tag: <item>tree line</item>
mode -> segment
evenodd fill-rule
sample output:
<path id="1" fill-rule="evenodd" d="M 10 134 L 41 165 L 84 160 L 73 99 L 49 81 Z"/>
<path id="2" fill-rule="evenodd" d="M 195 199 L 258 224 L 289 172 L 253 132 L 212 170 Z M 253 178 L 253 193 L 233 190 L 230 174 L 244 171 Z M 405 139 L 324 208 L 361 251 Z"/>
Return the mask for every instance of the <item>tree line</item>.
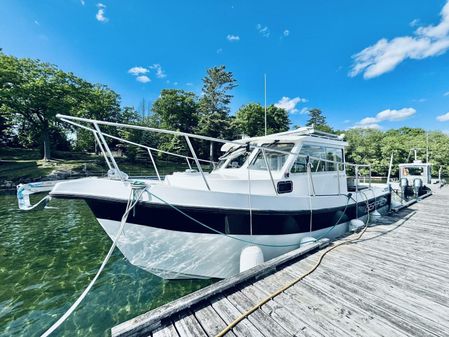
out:
<path id="1" fill-rule="evenodd" d="M 120 95 L 104 85 L 90 83 L 69 72 L 65 72 L 54 65 L 37 60 L 6 55 L 0 49 L 0 145 L 9 147 L 40 148 L 44 159 L 50 159 L 52 150 L 72 150 L 90 152 L 97 150 L 92 132 L 72 127 L 55 118 L 58 113 L 75 116 L 172 130 L 226 139 L 235 139 L 245 135 L 250 137 L 263 135 L 265 131 L 264 107 L 258 103 L 245 104 L 232 116 L 230 112 L 230 105 L 237 82 L 232 73 L 223 66 L 209 68 L 204 76 L 201 95 L 181 89 L 163 89 L 152 105 L 150 114 L 139 113 L 134 107 L 121 107 Z M 320 109 L 309 109 L 307 125 L 326 132 L 339 134 L 344 133 L 349 145 L 347 149 L 347 161 L 371 164 L 375 175 L 386 175 L 390 156 L 394 152 L 394 165 L 409 160 L 410 148 L 419 148 L 422 160 L 426 149 L 429 148 L 430 159 L 437 167 L 442 166 L 447 170 L 449 162 L 449 136 L 439 131 L 428 132 L 419 128 L 403 128 L 385 131 L 366 129 L 335 130 L 327 123 L 326 118 Z M 107 133 L 134 142 L 176 153 L 189 154 L 187 144 L 183 138 L 128 129 L 101 127 Z M 287 131 L 291 126 L 288 111 L 270 104 L 267 108 L 267 133 Z M 147 158 L 148 154 L 141 149 L 111 141 L 110 146 L 114 149 L 121 149 L 131 161 Z M 220 153 L 218 146 L 214 148 L 209 142 L 194 141 L 193 144 L 200 157 L 217 159 Z"/>
<path id="2" fill-rule="evenodd" d="M 264 109 L 259 103 L 251 103 L 242 107 L 235 116 L 230 116 L 230 105 L 232 98 L 232 90 L 238 85 L 232 73 L 223 66 L 209 68 L 203 80 L 201 97 L 192 92 L 178 89 L 162 89 L 160 97 L 153 102 L 150 116 L 139 114 L 134 107 L 121 107 L 119 95 L 105 85 L 90 83 L 69 72 L 65 72 L 54 65 L 37 60 L 6 55 L 0 51 L 0 142 L 3 146 L 33 148 L 41 147 L 43 159 L 50 160 L 52 149 L 61 150 L 94 151 L 95 141 L 90 131 L 75 129 L 55 118 L 58 113 L 74 116 L 160 128 L 226 139 L 236 138 L 243 134 L 251 136 L 262 135 L 265 129 L 259 127 L 264 121 Z M 174 152 L 187 152 L 185 140 L 181 138 L 144 133 L 140 131 L 111 128 L 104 128 L 111 134 L 132 141 Z M 270 133 L 288 130 L 290 122 L 287 111 L 272 105 L 267 110 L 268 129 Z M 195 144 L 200 154 L 216 158 L 220 150 L 207 144 Z M 139 158 L 139 150 L 128 146 L 121 146 L 130 159 Z M 115 147 L 117 143 L 113 142 L 111 146 Z"/>

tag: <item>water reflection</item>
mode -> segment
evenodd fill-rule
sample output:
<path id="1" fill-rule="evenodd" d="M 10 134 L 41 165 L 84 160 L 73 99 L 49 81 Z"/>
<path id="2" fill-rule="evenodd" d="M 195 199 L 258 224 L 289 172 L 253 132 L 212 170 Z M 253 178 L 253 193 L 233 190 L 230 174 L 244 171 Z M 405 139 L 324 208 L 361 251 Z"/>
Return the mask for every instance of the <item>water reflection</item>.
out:
<path id="1" fill-rule="evenodd" d="M 70 307 L 95 274 L 110 246 L 111 242 L 83 201 L 69 200 L 53 200 L 51 204 L 52 208 L 34 212 L 22 212 L 17 210 L 15 195 L 0 195 L 0 336 L 39 336 Z M 59 336 L 109 336 L 109 331 L 112 326 L 212 283 L 210 280 L 165 281 L 128 263 L 117 249 L 94 287 L 84 301 L 54 335 Z"/>

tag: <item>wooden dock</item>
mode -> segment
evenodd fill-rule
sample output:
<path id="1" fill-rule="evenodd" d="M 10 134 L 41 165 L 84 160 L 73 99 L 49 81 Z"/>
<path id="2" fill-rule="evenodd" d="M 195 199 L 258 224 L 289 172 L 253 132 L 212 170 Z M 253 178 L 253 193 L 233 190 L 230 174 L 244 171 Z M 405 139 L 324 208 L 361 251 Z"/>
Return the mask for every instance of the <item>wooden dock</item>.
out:
<path id="1" fill-rule="evenodd" d="M 237 324 L 226 336 L 246 336 L 449 336 L 449 187 L 444 187 L 432 196 L 381 220 L 378 225 L 369 227 L 361 239 L 355 243 L 340 246 L 327 254 L 318 268 L 310 275 L 286 290 Z M 214 336 L 240 315 L 269 295 L 309 270 L 319 258 L 326 242 L 321 242 L 303 247 L 232 278 L 224 280 L 112 328 L 112 336 L 151 336 L 155 337 Z"/>

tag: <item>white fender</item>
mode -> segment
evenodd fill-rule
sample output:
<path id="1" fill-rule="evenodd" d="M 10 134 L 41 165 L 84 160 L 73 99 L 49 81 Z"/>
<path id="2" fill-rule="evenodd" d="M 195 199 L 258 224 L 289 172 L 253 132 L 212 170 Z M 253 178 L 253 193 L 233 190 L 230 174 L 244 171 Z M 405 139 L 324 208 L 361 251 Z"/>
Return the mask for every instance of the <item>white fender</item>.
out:
<path id="1" fill-rule="evenodd" d="M 301 239 L 300 243 L 300 247 L 301 247 L 307 244 L 314 243 L 317 241 L 314 237 L 305 237 Z"/>
<path id="2" fill-rule="evenodd" d="M 358 231 L 359 230 L 364 227 L 365 227 L 365 223 L 362 220 L 358 219 L 352 219 L 349 224 L 349 231 L 354 232 Z"/>
<path id="3" fill-rule="evenodd" d="M 242 272 L 252 268 L 264 262 L 264 258 L 262 250 L 257 246 L 249 246 L 247 247 L 243 248 L 240 254 L 240 272 Z"/>
<path id="4" fill-rule="evenodd" d="M 370 218 L 371 222 L 376 222 L 382 218 L 382 215 L 376 210 L 372 211 L 374 212 L 370 212 Z"/>

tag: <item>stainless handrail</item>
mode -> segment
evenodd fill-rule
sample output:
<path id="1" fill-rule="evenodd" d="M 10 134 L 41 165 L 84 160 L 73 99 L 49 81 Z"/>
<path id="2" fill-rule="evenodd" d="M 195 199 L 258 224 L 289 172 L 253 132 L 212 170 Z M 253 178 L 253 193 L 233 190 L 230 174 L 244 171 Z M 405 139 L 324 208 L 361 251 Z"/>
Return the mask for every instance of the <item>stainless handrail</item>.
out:
<path id="1" fill-rule="evenodd" d="M 107 152 L 116 171 L 122 181 L 124 180 L 124 177 L 119 169 L 119 168 L 107 144 L 99 127 L 96 123 L 93 123 L 94 126 L 98 133 L 98 135 L 103 144 L 104 147 Z"/>
<path id="2" fill-rule="evenodd" d="M 103 148 L 103 146 L 101 142 L 98 137 L 97 133 L 96 132 L 92 132 L 96 141 L 97 142 L 100 149 L 103 155 L 109 169 L 113 168 L 112 167 L 106 154 Z"/>
<path id="3" fill-rule="evenodd" d="M 64 115 L 59 114 L 55 116 L 62 120 L 70 123 L 69 119 L 70 120 L 76 120 L 89 123 L 97 123 L 100 125 L 104 125 L 115 126 L 121 128 L 127 128 L 148 131 L 159 133 L 168 134 L 179 136 L 186 136 L 193 138 L 215 142 L 225 144 L 232 144 L 236 145 L 241 146 L 245 144 L 245 140 L 237 141 L 226 140 L 205 136 L 192 134 L 184 132 L 167 130 L 141 126 L 110 122 L 101 121 L 83 118 Z M 272 148 L 262 145 L 250 144 L 250 148 L 262 149 L 262 148 L 269 152 L 272 152 L 289 155 L 296 155 L 304 158 L 308 157 L 314 160 L 321 160 L 322 162 L 337 163 L 337 161 L 324 159 L 322 158 L 305 155 L 298 152 L 285 151 Z M 345 165 L 353 166 L 358 165 L 361 167 L 369 167 L 369 164 L 359 164 L 345 163 Z M 213 163 L 213 161 L 206 161 L 210 163 Z M 200 161 L 205 161 L 207 160 L 200 159 Z M 153 148 L 153 150 L 159 150 L 154 148 Z"/>
<path id="4" fill-rule="evenodd" d="M 144 145 L 137 143 L 118 137 L 109 134 L 104 132 L 101 132 L 103 135 L 109 138 L 124 142 L 139 147 L 166 154 L 181 158 L 190 159 L 195 159 L 192 157 L 178 154 L 163 150 Z M 88 127 L 62 118 L 62 120 L 68 123 L 73 125 L 90 131 L 94 133 L 97 133 L 97 131 L 93 129 Z M 209 160 L 203 159 L 199 159 L 200 162 L 211 163 L 216 163 L 214 162 Z"/>
<path id="5" fill-rule="evenodd" d="M 184 132 L 167 130 L 141 126 L 101 121 L 57 114 L 57 117 L 68 123 L 93 132 L 102 152 L 109 167 L 111 167 L 106 154 L 108 154 L 113 166 L 118 170 L 121 179 L 123 179 L 113 156 L 105 140 L 104 136 L 126 143 L 147 149 L 159 180 L 161 179 L 151 151 L 155 151 L 186 159 L 190 169 L 191 167 L 189 159 L 193 159 L 195 162 L 208 190 L 211 190 L 203 171 L 200 162 L 211 163 L 215 166 L 216 162 L 209 160 L 199 159 L 189 139 L 193 138 L 225 144 L 232 144 L 240 146 L 244 145 L 244 140 L 240 141 L 231 141 L 205 136 L 189 134 Z M 137 143 L 105 133 L 100 130 L 99 125 L 106 125 L 147 131 L 178 136 L 184 136 L 187 142 L 192 157 L 173 153 Z M 332 163 L 337 166 L 338 188 L 340 193 L 340 171 L 338 165 L 343 164 L 344 166 L 343 171 L 345 171 L 347 165 L 351 167 L 355 167 L 356 175 L 356 191 L 358 194 L 359 172 L 359 168 L 365 167 L 369 168 L 369 185 L 371 188 L 372 178 L 371 164 L 359 164 L 347 163 L 343 158 L 342 162 L 320 158 L 302 154 L 298 152 L 278 150 L 265 145 L 249 144 L 249 149 L 261 149 L 275 193 L 278 195 L 275 182 L 266 155 L 266 151 L 276 153 L 306 158 L 310 160 L 317 160 L 323 163 Z M 93 125 L 95 129 L 86 126 L 75 122 L 73 120 L 89 123 Z"/>
<path id="6" fill-rule="evenodd" d="M 200 164 L 193 147 L 188 136 L 186 135 L 185 134 L 185 138 L 196 164 L 206 186 L 209 191 L 211 190 Z"/>
<path id="7" fill-rule="evenodd" d="M 267 169 L 269 173 L 270 178 L 275 192 L 275 195 L 278 195 L 277 188 L 276 190 L 276 185 L 273 178 L 270 166 L 269 165 L 264 149 L 261 150 L 261 151 L 263 155 L 264 160 L 267 167 Z"/>
<path id="8" fill-rule="evenodd" d="M 147 149 L 154 168 L 157 175 L 159 181 L 161 181 L 161 178 L 154 159 L 152 153 L 150 149 Z"/>

